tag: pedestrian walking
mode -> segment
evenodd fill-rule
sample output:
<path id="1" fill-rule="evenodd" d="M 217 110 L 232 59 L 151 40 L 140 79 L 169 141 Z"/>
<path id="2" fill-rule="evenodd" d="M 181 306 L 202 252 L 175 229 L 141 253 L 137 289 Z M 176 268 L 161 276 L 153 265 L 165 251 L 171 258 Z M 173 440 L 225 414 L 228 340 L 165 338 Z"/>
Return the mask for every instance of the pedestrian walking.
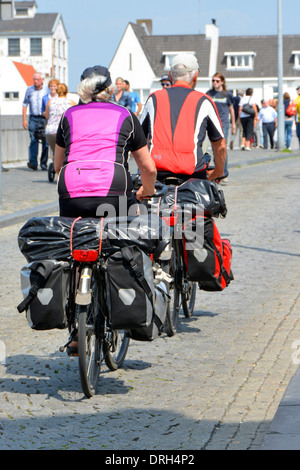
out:
<path id="1" fill-rule="evenodd" d="M 239 104 L 241 99 L 244 95 L 245 91 L 241 89 L 239 89 L 236 96 L 233 96 L 233 105 L 235 117 L 235 134 L 231 136 L 230 147 L 231 150 L 233 150 L 235 142 L 236 136 L 238 136 L 238 147 L 240 148 L 242 141 L 242 137 L 243 131 L 240 119 L 239 118 Z"/>
<path id="2" fill-rule="evenodd" d="M 226 83 L 224 75 L 218 72 L 213 75 L 212 80 L 212 88 L 205 93 L 210 96 L 214 102 L 217 108 L 222 124 L 224 135 L 226 142 L 228 141 L 228 136 L 230 124 L 230 120 L 231 122 L 232 135 L 235 135 L 236 124 L 235 123 L 235 117 L 233 103 L 233 97 L 231 93 L 226 90 Z M 228 162 L 228 153 L 227 151 L 224 170 L 225 174 L 227 172 Z"/>
<path id="3" fill-rule="evenodd" d="M 241 122 L 243 129 L 243 142 L 241 148 L 242 150 L 251 151 L 250 145 L 253 134 L 254 128 L 258 120 L 257 115 L 257 108 L 253 98 L 253 88 L 248 88 L 245 94 L 240 101 L 239 106 L 239 118 Z"/>
<path id="4" fill-rule="evenodd" d="M 132 106 L 131 110 L 137 117 L 141 111 L 142 107 L 140 96 L 137 92 L 133 91 L 130 91 L 130 84 L 128 80 L 124 80 L 124 90 L 129 93 L 132 101 Z"/>
<path id="5" fill-rule="evenodd" d="M 57 88 L 60 82 L 56 79 L 51 79 L 48 83 L 49 93 L 45 95 L 44 96 L 42 100 L 42 113 L 45 118 L 45 112 L 48 101 L 56 96 L 57 96 Z"/>
<path id="6" fill-rule="evenodd" d="M 285 130 L 285 143 L 286 149 L 291 150 L 290 145 L 291 147 L 292 128 L 294 120 L 294 115 L 291 115 L 287 113 L 288 108 L 291 102 L 290 95 L 286 92 L 283 97 L 284 101 L 285 118 L 284 122 Z"/>
<path id="7" fill-rule="evenodd" d="M 115 80 L 116 90 L 113 95 L 112 98 L 115 102 L 125 107 L 131 111 L 132 107 L 132 100 L 129 93 L 125 90 L 125 84 L 123 78 L 119 77 Z"/>
<path id="8" fill-rule="evenodd" d="M 298 138 L 299 144 L 299 149 L 300 147 L 300 84 L 296 89 L 298 95 L 296 99 L 295 100 L 296 107 L 297 109 L 297 113 L 295 117 L 296 129 L 296 133 Z"/>
<path id="9" fill-rule="evenodd" d="M 269 137 L 271 150 L 274 148 L 274 134 L 277 127 L 277 112 L 272 106 L 271 107 L 265 99 L 261 101 L 262 106 L 258 114 L 258 117 L 262 122 L 264 149 L 268 149 L 268 135 Z"/>
<path id="10" fill-rule="evenodd" d="M 44 79 L 40 73 L 35 73 L 33 76 L 33 85 L 28 87 L 26 91 L 23 103 L 23 109 L 22 113 L 23 119 L 23 128 L 29 131 L 30 140 L 29 151 L 29 160 L 27 164 L 28 167 L 33 170 L 37 170 L 38 166 L 38 150 L 39 140 L 41 140 L 42 146 L 42 152 L 40 160 L 40 165 L 42 170 L 47 170 L 48 150 L 48 145 L 44 133 L 46 123 L 46 119 L 42 114 L 42 103 L 43 97 L 49 93 L 48 87 L 44 87 Z M 29 107 L 29 118 L 28 123 L 26 115 L 28 105 Z"/>
<path id="11" fill-rule="evenodd" d="M 45 116 L 47 120 L 47 123 L 45 131 L 45 135 L 52 152 L 52 155 L 54 155 L 55 146 L 57 129 L 62 115 L 70 106 L 74 106 L 76 103 L 69 98 L 68 97 L 68 88 L 66 84 L 60 83 L 57 88 L 57 96 L 55 96 L 48 101 L 45 112 Z"/>

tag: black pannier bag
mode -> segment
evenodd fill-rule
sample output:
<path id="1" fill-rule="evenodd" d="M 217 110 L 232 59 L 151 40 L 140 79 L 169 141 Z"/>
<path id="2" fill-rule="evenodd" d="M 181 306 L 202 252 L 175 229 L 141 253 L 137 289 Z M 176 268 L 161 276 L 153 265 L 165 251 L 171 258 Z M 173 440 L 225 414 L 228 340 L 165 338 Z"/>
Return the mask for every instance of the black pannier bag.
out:
<path id="1" fill-rule="evenodd" d="M 101 230 L 100 225 L 100 220 L 96 218 L 82 218 L 75 219 L 56 216 L 50 217 L 31 218 L 19 231 L 18 239 L 19 249 L 28 262 L 50 259 L 64 260 L 68 260 L 70 256 L 70 241 L 72 237 L 72 249 L 90 249 L 98 250 Z M 104 229 L 102 235 L 102 250 L 108 250 L 112 247 L 120 247 L 132 245 L 137 245 L 148 254 L 154 254 L 164 240 L 168 242 L 169 238 L 169 234 L 163 220 L 157 216 L 151 214 L 137 216 L 121 217 L 114 219 L 104 219 L 105 223 Z"/>
<path id="2" fill-rule="evenodd" d="M 140 341 L 152 341 L 156 339 L 160 336 L 163 331 L 164 326 L 166 318 L 169 298 L 167 291 L 166 283 L 163 281 L 161 281 L 157 284 L 155 284 L 155 295 L 154 312 L 152 320 L 150 325 L 148 326 L 129 329 L 127 332 L 129 337 L 135 340 Z"/>
<path id="3" fill-rule="evenodd" d="M 39 330 L 62 329 L 68 327 L 67 316 L 67 308 L 70 277 L 70 267 L 68 263 L 60 262 L 53 260 L 44 260 L 42 261 L 29 263 L 21 269 L 21 287 L 24 299 L 17 307 L 19 312 L 26 311 L 26 316 L 28 323 L 32 329 Z"/>
<path id="4" fill-rule="evenodd" d="M 113 329 L 126 329 L 139 326 L 140 327 L 149 326 L 152 320 L 153 312 L 153 304 L 154 288 L 152 266 L 152 259 L 136 246 L 130 246 L 117 251 L 108 257 L 106 265 L 107 275 L 108 306 L 110 314 L 111 325 Z"/>
<path id="5" fill-rule="evenodd" d="M 183 227 L 183 232 L 184 254 L 186 267 L 190 280 L 198 282 L 200 289 L 207 291 L 221 291 L 228 286 L 233 277 L 231 269 L 232 257 L 232 248 L 229 240 L 221 238 L 219 231 L 213 219 L 199 216 L 192 219 Z"/>
<path id="6" fill-rule="evenodd" d="M 190 204 L 198 205 L 202 206 L 204 215 L 208 217 L 225 217 L 227 213 L 227 208 L 223 191 L 218 186 L 216 182 L 191 178 L 178 187 L 177 202 L 179 205 Z"/>
<path id="7" fill-rule="evenodd" d="M 152 268 L 153 263 L 150 257 L 143 252 L 138 246 L 132 246 L 124 247 L 109 256 L 106 265 L 107 275 L 106 279 L 107 297 L 107 302 L 110 315 L 111 325 L 113 329 L 124 329 L 128 331 L 128 335 L 133 339 L 144 341 L 151 341 L 157 338 L 161 332 L 165 321 L 168 303 L 167 288 L 164 292 L 162 285 L 154 285 L 154 277 Z"/>

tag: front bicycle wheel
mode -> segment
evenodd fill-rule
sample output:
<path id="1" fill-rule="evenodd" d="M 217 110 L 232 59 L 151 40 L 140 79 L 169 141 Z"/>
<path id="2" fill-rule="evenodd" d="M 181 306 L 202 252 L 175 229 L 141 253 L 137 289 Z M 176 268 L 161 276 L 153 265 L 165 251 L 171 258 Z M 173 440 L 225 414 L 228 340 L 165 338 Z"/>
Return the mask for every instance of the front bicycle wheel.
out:
<path id="1" fill-rule="evenodd" d="M 173 240 L 173 247 L 171 259 L 169 263 L 169 273 L 173 279 L 170 288 L 169 293 L 171 298 L 167 310 L 167 314 L 165 324 L 165 331 L 168 336 L 174 336 L 177 331 L 178 322 L 180 307 L 180 298 L 182 277 L 182 273 L 180 261 L 180 257 L 179 246 L 177 240 Z"/>
<path id="2" fill-rule="evenodd" d="M 104 359 L 107 366 L 110 370 L 117 370 L 123 363 L 125 359 L 128 350 L 129 344 L 130 339 L 127 335 L 125 330 L 107 330 L 103 344 L 103 349 Z"/>
<path id="3" fill-rule="evenodd" d="M 192 316 L 194 309 L 196 297 L 197 287 L 196 283 L 191 281 L 187 279 L 185 279 L 183 284 L 182 295 L 182 306 L 185 317 L 189 318 Z"/>
<path id="4" fill-rule="evenodd" d="M 48 178 L 49 182 L 53 182 L 55 177 L 54 165 L 53 162 L 50 162 L 48 166 Z"/>

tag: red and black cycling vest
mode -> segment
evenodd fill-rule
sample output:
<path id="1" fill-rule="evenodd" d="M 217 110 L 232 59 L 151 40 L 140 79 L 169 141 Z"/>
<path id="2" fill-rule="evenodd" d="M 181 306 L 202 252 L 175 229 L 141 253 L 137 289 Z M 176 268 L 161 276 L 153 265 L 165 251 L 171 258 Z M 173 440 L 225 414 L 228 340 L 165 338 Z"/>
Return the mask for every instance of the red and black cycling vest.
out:
<path id="1" fill-rule="evenodd" d="M 203 103 L 208 99 L 204 94 L 186 87 L 176 86 L 171 88 L 157 91 L 150 96 L 153 101 L 154 112 L 153 135 L 152 135 L 150 152 L 158 171 L 169 171 L 176 174 L 192 174 L 205 168 L 205 161 L 203 155 L 201 146 L 206 134 L 207 126 L 207 115 L 203 112 L 203 121 L 199 114 Z"/>

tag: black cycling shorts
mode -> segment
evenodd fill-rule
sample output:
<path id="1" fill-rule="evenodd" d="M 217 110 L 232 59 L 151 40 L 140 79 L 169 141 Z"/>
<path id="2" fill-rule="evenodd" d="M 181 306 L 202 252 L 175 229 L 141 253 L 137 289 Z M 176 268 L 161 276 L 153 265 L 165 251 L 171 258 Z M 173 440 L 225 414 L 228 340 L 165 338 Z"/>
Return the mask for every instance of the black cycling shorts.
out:
<path id="1" fill-rule="evenodd" d="M 134 195 L 126 196 L 126 199 L 123 195 L 124 206 L 122 205 L 123 209 L 120 214 L 120 201 L 119 197 L 97 197 L 75 198 L 61 199 L 59 200 L 60 216 L 74 218 L 81 217 L 85 218 L 92 217 L 92 218 L 99 217 L 112 217 L 121 215 L 124 216 L 128 214 L 128 209 L 133 205 L 138 203 Z M 126 214 L 122 213 L 126 211 Z"/>
<path id="2" fill-rule="evenodd" d="M 206 169 L 203 170 L 198 172 L 196 172 L 190 175 L 186 174 L 175 174 L 168 171 L 158 171 L 157 174 L 157 180 L 163 182 L 166 178 L 173 177 L 177 178 L 183 181 L 187 181 L 187 180 L 192 178 L 203 179 L 207 179 L 207 176 Z"/>

